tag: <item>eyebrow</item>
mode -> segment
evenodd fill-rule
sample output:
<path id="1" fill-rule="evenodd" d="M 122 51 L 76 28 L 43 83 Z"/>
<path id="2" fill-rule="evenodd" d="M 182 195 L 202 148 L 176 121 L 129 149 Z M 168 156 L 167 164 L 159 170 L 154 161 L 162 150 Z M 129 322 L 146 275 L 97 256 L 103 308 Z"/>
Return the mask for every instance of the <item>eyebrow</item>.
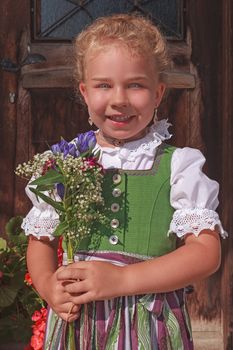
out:
<path id="1" fill-rule="evenodd" d="M 142 80 L 146 80 L 147 78 L 147 76 L 143 76 L 145 75 L 141 76 L 136 76 L 131 78 L 125 79 L 128 81 Z M 112 79 L 108 77 L 93 77 L 95 78 L 91 78 L 91 80 L 96 81 L 111 81 Z"/>

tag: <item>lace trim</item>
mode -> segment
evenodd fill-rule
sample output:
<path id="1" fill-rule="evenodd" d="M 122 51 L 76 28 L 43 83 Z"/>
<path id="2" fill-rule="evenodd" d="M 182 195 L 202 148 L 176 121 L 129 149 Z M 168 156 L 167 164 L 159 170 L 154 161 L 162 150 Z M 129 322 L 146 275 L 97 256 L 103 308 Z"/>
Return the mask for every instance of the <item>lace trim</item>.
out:
<path id="1" fill-rule="evenodd" d="M 155 124 L 151 126 L 149 134 L 144 138 L 144 143 L 140 141 L 139 145 L 137 141 L 135 141 L 133 146 L 136 148 L 132 149 L 129 149 L 129 153 L 128 158 L 129 161 L 134 161 L 136 156 L 143 154 L 141 153 L 146 153 L 154 156 L 154 152 L 155 148 L 161 145 L 162 141 L 169 139 L 172 135 L 168 132 L 168 129 L 171 124 L 166 121 L 168 120 L 162 119 L 164 120 L 159 121 Z"/>
<path id="2" fill-rule="evenodd" d="M 220 234 L 224 239 L 228 236 L 227 232 L 223 229 L 221 222 L 218 215 L 215 211 L 207 209 L 195 208 L 190 209 L 184 209 L 176 210 L 173 216 L 168 233 L 169 235 L 174 232 L 179 238 L 183 236 L 188 233 L 192 233 L 198 236 L 203 229 L 209 229 L 214 230 L 216 225 L 218 226 Z"/>
<path id="3" fill-rule="evenodd" d="M 144 138 L 126 143 L 124 146 L 120 147 L 110 148 L 106 147 L 102 147 L 97 143 L 94 149 L 94 153 L 97 153 L 99 151 L 109 153 L 109 154 L 117 152 L 123 159 L 127 158 L 127 161 L 133 162 L 138 155 L 145 154 L 149 155 L 154 156 L 154 152 L 155 148 L 159 146 L 163 141 L 171 138 L 173 135 L 168 132 L 168 128 L 172 125 L 167 122 L 167 118 L 159 121 L 155 124 L 150 127 L 150 131 Z"/>
<path id="4" fill-rule="evenodd" d="M 47 237 L 51 240 L 55 239 L 54 238 L 53 233 L 56 227 L 59 223 L 59 219 L 43 218 L 37 219 L 39 218 L 28 217 L 27 215 L 27 217 L 23 219 L 22 227 L 24 230 L 26 235 L 32 235 L 38 238 L 39 239 L 42 237 Z"/>

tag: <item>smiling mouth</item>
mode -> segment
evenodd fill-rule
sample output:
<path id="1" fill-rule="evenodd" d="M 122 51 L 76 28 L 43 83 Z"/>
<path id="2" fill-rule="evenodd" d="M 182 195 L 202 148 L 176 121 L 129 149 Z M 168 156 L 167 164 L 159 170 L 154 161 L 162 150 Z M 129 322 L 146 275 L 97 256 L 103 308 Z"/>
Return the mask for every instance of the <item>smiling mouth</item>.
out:
<path id="1" fill-rule="evenodd" d="M 108 116 L 109 119 L 116 122 L 124 122 L 128 121 L 134 117 L 134 116 L 118 115 L 111 115 L 113 116 Z"/>

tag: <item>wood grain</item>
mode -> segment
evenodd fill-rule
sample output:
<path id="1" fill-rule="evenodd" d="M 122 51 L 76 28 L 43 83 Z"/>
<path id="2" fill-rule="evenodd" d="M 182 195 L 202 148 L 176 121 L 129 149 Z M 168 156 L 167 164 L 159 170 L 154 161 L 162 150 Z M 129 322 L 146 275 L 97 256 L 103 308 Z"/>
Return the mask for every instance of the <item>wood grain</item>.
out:
<path id="1" fill-rule="evenodd" d="M 0 69 L 0 79 L 1 89 L 0 98 L 1 114 L 0 137 L 1 142 L 0 163 L 1 164 L 0 179 L 0 232 L 3 233 L 6 221 L 14 214 L 14 197 L 15 193 L 14 182 L 15 155 L 16 143 L 16 127 L 17 109 L 16 104 L 18 93 L 18 74 L 7 72 Z M 25 23 L 29 23 L 30 1 L 14 2 L 5 0 L 0 2 L 0 12 L 1 16 L 0 25 L 0 59 L 8 58 L 17 64 L 20 59 L 18 51 L 21 33 L 22 33 L 25 27 Z M 9 96 L 10 92 L 15 94 L 15 103 L 10 103 Z"/>

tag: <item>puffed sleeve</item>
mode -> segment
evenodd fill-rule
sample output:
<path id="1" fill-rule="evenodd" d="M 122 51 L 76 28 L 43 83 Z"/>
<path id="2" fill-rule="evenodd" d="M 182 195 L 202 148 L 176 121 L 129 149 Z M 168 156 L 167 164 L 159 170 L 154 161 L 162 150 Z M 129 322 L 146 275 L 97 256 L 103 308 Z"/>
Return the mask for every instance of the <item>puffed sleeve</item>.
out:
<path id="1" fill-rule="evenodd" d="M 205 162 L 205 159 L 203 155 L 199 150 L 186 147 L 181 149 L 176 149 L 173 154 L 171 164 L 171 186 L 170 201 L 172 206 L 175 210 L 170 226 L 169 233 L 175 233 L 178 237 L 182 237 L 188 233 L 192 233 L 197 236 L 204 229 L 209 229 L 214 230 L 216 224 L 222 237 L 226 237 L 227 235 L 223 228 L 216 210 L 219 203 L 218 200 L 219 184 L 215 181 L 210 179 L 203 173 L 202 168 Z"/>
<path id="2" fill-rule="evenodd" d="M 47 237 L 51 240 L 54 240 L 53 233 L 56 227 L 59 223 L 59 217 L 57 213 L 54 208 L 50 205 L 46 203 L 41 199 L 36 196 L 32 191 L 30 191 L 28 184 L 25 190 L 27 195 L 31 201 L 33 205 L 32 209 L 31 209 L 27 215 L 23 220 L 22 227 L 24 230 L 26 235 L 33 235 L 39 239 L 43 239 L 43 237 Z M 50 194 L 55 201 L 60 201 L 60 198 L 55 190 Z M 45 195 L 48 195 L 48 192 L 44 192 Z"/>

